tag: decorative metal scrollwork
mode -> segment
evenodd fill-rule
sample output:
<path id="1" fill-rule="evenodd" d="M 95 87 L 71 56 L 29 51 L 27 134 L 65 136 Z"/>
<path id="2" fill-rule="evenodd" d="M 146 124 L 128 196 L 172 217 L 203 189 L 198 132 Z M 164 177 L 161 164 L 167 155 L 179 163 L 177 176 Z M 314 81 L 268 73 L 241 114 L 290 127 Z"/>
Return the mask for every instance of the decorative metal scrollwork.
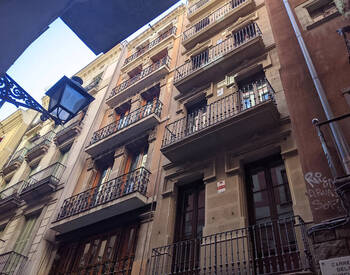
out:
<path id="1" fill-rule="evenodd" d="M 32 97 L 17 83 L 9 76 L 9 75 L 5 74 L 0 76 L 0 109 L 5 102 L 13 104 L 17 107 L 21 106 L 27 108 L 33 109 L 37 111 L 42 113 L 41 119 L 44 120 L 51 118 L 57 120 L 51 116 L 46 109 L 45 109 Z"/>

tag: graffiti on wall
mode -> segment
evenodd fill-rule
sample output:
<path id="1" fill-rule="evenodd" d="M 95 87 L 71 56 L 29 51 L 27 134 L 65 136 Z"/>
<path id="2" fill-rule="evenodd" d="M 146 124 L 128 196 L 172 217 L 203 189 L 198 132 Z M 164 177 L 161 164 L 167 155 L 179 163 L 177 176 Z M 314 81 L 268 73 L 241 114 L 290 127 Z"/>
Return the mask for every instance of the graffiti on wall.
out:
<path id="1" fill-rule="evenodd" d="M 305 174 L 305 179 L 309 186 L 308 191 L 308 196 L 310 201 L 311 207 L 315 210 L 331 210 L 336 211 L 343 212 L 343 209 L 340 203 L 340 200 L 337 194 L 336 194 L 332 179 L 324 176 L 319 172 L 309 172 Z"/>

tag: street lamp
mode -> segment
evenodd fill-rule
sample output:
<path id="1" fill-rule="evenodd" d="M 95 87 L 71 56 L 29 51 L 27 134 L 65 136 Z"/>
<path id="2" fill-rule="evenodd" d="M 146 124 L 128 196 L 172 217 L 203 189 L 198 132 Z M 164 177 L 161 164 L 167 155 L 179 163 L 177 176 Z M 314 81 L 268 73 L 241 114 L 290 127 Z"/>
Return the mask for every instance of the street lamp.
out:
<path id="1" fill-rule="evenodd" d="M 46 93 L 50 98 L 48 110 L 45 109 L 20 86 L 9 76 L 6 74 L 0 77 L 0 108 L 6 102 L 14 104 L 17 107 L 21 106 L 35 110 L 42 113 L 41 118 L 43 121 L 50 118 L 50 119 L 54 120 L 55 124 L 63 124 L 67 122 L 75 116 L 83 109 L 91 103 L 95 99 L 81 86 L 83 82 L 80 78 L 75 76 L 70 79 L 65 76 L 61 78 L 58 82 L 49 89 Z"/>

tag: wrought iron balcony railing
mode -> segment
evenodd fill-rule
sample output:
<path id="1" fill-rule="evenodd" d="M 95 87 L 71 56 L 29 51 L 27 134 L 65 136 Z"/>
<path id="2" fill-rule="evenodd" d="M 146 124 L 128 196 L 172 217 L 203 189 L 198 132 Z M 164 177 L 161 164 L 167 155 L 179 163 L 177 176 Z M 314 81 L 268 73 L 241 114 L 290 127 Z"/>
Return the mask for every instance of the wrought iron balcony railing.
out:
<path id="1" fill-rule="evenodd" d="M 210 26 L 221 20 L 224 17 L 233 10 L 239 7 L 247 1 L 248 0 L 232 0 L 218 9 L 214 11 L 206 17 L 202 19 L 191 27 L 185 31 L 184 30 L 182 40 L 184 41 L 192 37 L 198 33 L 206 29 Z M 209 1 L 207 0 L 202 0 L 193 5 L 190 9 L 193 8 L 192 13 L 207 2 Z"/>
<path id="2" fill-rule="evenodd" d="M 132 268 L 134 260 L 134 256 L 127 256 L 125 257 L 121 257 L 116 260 L 110 260 L 101 262 L 103 263 L 94 264 L 84 267 L 73 268 L 73 270 L 68 272 L 60 273 L 57 275 L 67 275 L 90 274 L 99 274 L 104 275 L 123 274 L 127 275 L 132 274 Z"/>
<path id="3" fill-rule="evenodd" d="M 241 29 L 233 33 L 231 37 L 212 47 L 198 55 L 189 60 L 182 65 L 176 68 L 174 82 L 175 83 L 183 79 L 197 71 L 202 68 L 214 62 L 225 55 L 244 45 L 244 44 L 257 37 L 262 35 L 261 31 L 256 23 L 250 23 Z"/>
<path id="4" fill-rule="evenodd" d="M 23 272 L 27 259 L 28 258 L 16 252 L 12 251 L 0 255 L 0 274 L 13 275 L 20 275 L 24 274 Z"/>
<path id="5" fill-rule="evenodd" d="M 96 77 L 88 84 L 88 85 L 83 88 L 87 91 L 88 91 L 98 86 L 98 85 L 102 79 L 102 77 L 100 76 Z"/>
<path id="6" fill-rule="evenodd" d="M 45 144 L 50 144 L 55 134 L 53 131 L 49 131 L 49 132 L 35 140 L 36 141 L 32 142 L 29 149 L 26 153 L 26 155 L 28 155 L 32 153 L 34 151 L 39 147 Z"/>
<path id="7" fill-rule="evenodd" d="M 28 150 L 27 148 L 23 148 L 16 152 L 15 152 L 9 160 L 4 166 L 2 170 L 4 170 L 13 164 L 17 162 L 22 163 L 26 154 Z"/>
<path id="8" fill-rule="evenodd" d="M 53 164 L 42 170 L 30 176 L 28 180 L 24 181 L 21 188 L 20 193 L 23 193 L 33 189 L 42 184 L 46 184 L 46 180 L 52 182 L 58 183 L 66 167 L 60 163 L 58 162 L 54 164 Z"/>
<path id="9" fill-rule="evenodd" d="M 137 82 L 147 77 L 154 72 L 160 68 L 165 65 L 169 66 L 170 62 L 170 57 L 167 55 L 158 61 L 154 63 L 148 67 L 144 69 L 137 75 L 123 82 L 112 90 L 111 94 L 109 98 L 110 98 L 120 93 Z"/>
<path id="10" fill-rule="evenodd" d="M 6 199 L 12 197 L 10 196 L 15 196 L 17 195 L 17 191 L 20 189 L 22 182 L 19 182 L 7 188 L 0 191 L 0 202 Z"/>
<path id="11" fill-rule="evenodd" d="M 195 12 L 201 7 L 210 1 L 211 0 L 201 0 L 192 5 L 188 8 L 188 15 L 192 15 Z"/>
<path id="12" fill-rule="evenodd" d="M 115 200 L 131 193 L 138 192 L 146 196 L 147 188 L 149 181 L 150 172 L 144 168 L 139 168 L 129 173 L 122 175 L 83 192 L 66 199 L 63 203 L 57 218 L 57 221 L 75 215 L 111 201 Z"/>
<path id="13" fill-rule="evenodd" d="M 236 116 L 240 113 L 268 101 L 274 101 L 274 91 L 267 79 L 261 79 L 242 87 L 236 92 L 197 110 L 180 119 L 173 122 L 167 125 L 165 131 L 163 139 L 162 148 L 182 140 L 189 136 Z"/>
<path id="14" fill-rule="evenodd" d="M 215 234 L 199 238 L 182 241 L 165 246 L 153 249 L 150 262 L 148 274 L 152 275 L 165 274 L 271 274 L 291 273 L 302 271 L 312 270 L 313 266 L 312 261 L 312 257 L 306 233 L 306 226 L 303 220 L 299 216 L 295 216 L 266 222 L 244 228 L 229 231 Z"/>
<path id="15" fill-rule="evenodd" d="M 129 64 L 129 63 L 145 53 L 146 52 L 157 45 L 168 37 L 172 35 L 175 35 L 176 33 L 177 28 L 174 26 L 173 27 L 164 33 L 160 35 L 149 43 L 143 47 L 139 49 L 134 53 L 132 55 L 125 59 L 124 65 Z"/>
<path id="16" fill-rule="evenodd" d="M 159 99 L 155 99 L 152 103 L 149 103 L 143 106 L 128 114 L 116 121 L 100 129 L 94 133 L 89 145 L 91 145 L 117 132 L 130 126 L 138 121 L 142 120 L 142 119 L 154 114 L 160 118 L 162 107 L 163 105 Z"/>

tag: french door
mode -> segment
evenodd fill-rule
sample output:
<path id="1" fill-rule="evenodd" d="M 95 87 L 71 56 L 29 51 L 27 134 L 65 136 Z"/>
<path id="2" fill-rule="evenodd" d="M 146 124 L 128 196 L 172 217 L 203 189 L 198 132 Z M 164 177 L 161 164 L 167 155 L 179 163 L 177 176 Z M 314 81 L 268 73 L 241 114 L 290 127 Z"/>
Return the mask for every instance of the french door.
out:
<path id="1" fill-rule="evenodd" d="M 111 232 L 93 236 L 87 239 L 74 243 L 68 243 L 60 248 L 58 252 L 59 257 L 55 262 L 51 271 L 51 274 L 60 275 L 84 275 L 90 275 L 119 274 L 127 275 L 131 273 L 135 250 L 136 248 L 138 225 L 132 225 L 115 230 Z"/>
<path id="2" fill-rule="evenodd" d="M 140 168 L 145 167 L 147 159 L 148 151 L 148 144 L 146 144 L 146 145 L 134 151 L 133 152 L 129 151 L 124 171 L 123 187 L 122 189 L 124 194 L 127 194 L 133 191 L 134 191 L 135 187 L 140 179 L 141 172 L 136 170 Z"/>
<path id="3" fill-rule="evenodd" d="M 278 274 L 293 268 L 297 269 L 298 262 L 296 234 L 294 228 L 294 223 L 292 203 L 285 167 L 280 157 L 273 157 L 250 165 L 246 167 L 248 187 L 248 196 L 250 217 L 252 246 L 255 260 L 254 266 L 256 274 Z"/>
<path id="4" fill-rule="evenodd" d="M 177 217 L 175 241 L 178 245 L 174 247 L 173 255 L 172 272 L 178 274 L 185 274 L 187 275 L 198 274 L 200 266 L 200 248 L 201 240 L 205 219 L 205 188 L 203 182 L 199 180 L 199 182 L 192 183 L 187 187 L 181 188 L 179 191 Z"/>

